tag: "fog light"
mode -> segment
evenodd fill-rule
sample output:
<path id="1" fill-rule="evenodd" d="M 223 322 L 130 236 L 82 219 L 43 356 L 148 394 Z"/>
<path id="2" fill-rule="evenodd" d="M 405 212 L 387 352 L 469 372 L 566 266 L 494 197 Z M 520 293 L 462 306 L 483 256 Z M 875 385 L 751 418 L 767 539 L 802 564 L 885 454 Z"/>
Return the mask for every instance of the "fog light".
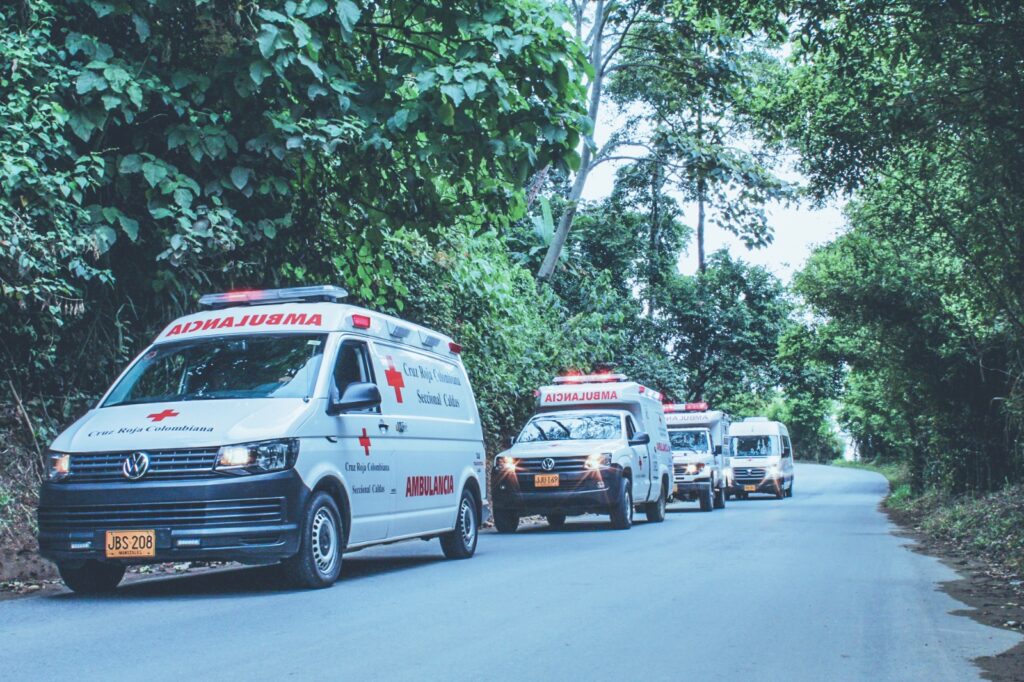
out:
<path id="1" fill-rule="evenodd" d="M 70 550 L 87 550 L 92 548 L 92 541 L 72 541 L 70 544 Z"/>
<path id="2" fill-rule="evenodd" d="M 176 541 L 176 547 L 200 547 L 200 539 L 180 539 Z"/>

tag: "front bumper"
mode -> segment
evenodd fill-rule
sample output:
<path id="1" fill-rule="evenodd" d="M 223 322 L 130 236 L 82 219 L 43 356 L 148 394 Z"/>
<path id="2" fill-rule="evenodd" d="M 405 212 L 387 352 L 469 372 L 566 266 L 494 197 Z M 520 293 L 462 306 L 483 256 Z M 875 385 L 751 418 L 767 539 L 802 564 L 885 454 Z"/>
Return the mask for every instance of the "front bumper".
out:
<path id="1" fill-rule="evenodd" d="M 686 481 L 675 481 L 675 497 L 679 499 L 694 500 L 711 488 L 712 484 L 710 478 L 697 479 Z"/>
<path id="2" fill-rule="evenodd" d="M 509 510 L 524 514 L 549 514 L 560 513 L 573 514 L 594 513 L 607 514 L 612 506 L 618 501 L 621 494 L 622 471 L 616 467 L 610 467 L 605 469 L 560 473 L 559 486 L 555 488 L 536 488 L 533 483 L 534 474 L 515 473 L 498 471 L 492 475 L 492 503 L 495 510 Z"/>
<path id="3" fill-rule="evenodd" d="M 733 494 L 740 493 L 760 493 L 775 494 L 783 487 L 785 480 L 782 476 L 778 478 L 750 479 L 739 479 L 732 482 L 732 485 L 728 488 L 728 492 Z"/>
<path id="4" fill-rule="evenodd" d="M 310 492 L 294 469 L 270 474 L 190 480 L 112 483 L 43 483 L 38 513 L 40 554 L 56 563 L 104 558 L 105 532 L 109 530 L 151 529 L 155 531 L 156 552 L 154 557 L 122 559 L 118 561 L 130 564 L 185 560 L 239 561 L 245 563 L 270 563 L 293 555 L 298 551 L 300 521 Z"/>

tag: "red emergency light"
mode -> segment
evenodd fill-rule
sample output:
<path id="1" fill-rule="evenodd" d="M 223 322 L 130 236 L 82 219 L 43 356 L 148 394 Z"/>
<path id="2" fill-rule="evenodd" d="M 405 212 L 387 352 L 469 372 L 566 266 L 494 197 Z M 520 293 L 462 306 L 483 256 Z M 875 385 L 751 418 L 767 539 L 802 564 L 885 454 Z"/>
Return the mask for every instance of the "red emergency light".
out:
<path id="1" fill-rule="evenodd" d="M 352 327 L 359 329 L 369 329 L 371 325 L 371 319 L 369 316 L 360 314 L 353 314 L 351 317 Z"/>
<path id="2" fill-rule="evenodd" d="M 347 291 L 339 287 L 330 285 L 296 287 L 277 289 L 251 290 L 237 290 L 226 292 L 201 295 L 199 301 L 200 305 L 210 307 L 221 307 L 237 304 L 270 304 L 275 303 L 329 301 L 336 302 L 343 299 L 348 295 Z"/>
<path id="3" fill-rule="evenodd" d="M 666 413 L 683 412 L 693 412 L 708 411 L 709 407 L 708 402 L 693 402 L 689 403 L 678 404 L 668 403 L 663 406 Z"/>
<path id="4" fill-rule="evenodd" d="M 604 373 L 585 375 L 577 373 L 560 376 L 554 378 L 553 383 L 557 385 L 572 384 L 595 383 L 616 383 L 628 380 L 624 374 L 614 374 L 609 372 Z"/>
<path id="5" fill-rule="evenodd" d="M 459 344 L 453 341 L 449 343 L 449 349 L 451 353 L 456 354 L 461 354 L 463 347 Z"/>

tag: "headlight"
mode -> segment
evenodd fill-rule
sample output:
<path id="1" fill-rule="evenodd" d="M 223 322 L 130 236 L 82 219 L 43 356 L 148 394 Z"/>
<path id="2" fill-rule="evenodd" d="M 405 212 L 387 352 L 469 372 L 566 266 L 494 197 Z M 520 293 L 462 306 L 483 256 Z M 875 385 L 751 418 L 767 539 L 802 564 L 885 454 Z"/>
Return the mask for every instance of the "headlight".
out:
<path id="1" fill-rule="evenodd" d="M 66 477 L 70 474 L 70 455 L 65 453 L 51 452 L 49 456 L 49 480 L 54 481 L 59 481 Z"/>
<path id="2" fill-rule="evenodd" d="M 516 469 L 517 460 L 510 456 L 500 456 L 495 459 L 494 468 L 498 470 L 514 472 Z"/>
<path id="3" fill-rule="evenodd" d="M 284 470 L 294 466 L 299 447 L 297 438 L 244 444 L 223 446 L 218 451 L 217 469 L 225 472 L 237 474 L 260 473 Z"/>
<path id="4" fill-rule="evenodd" d="M 585 462 L 585 468 L 594 470 L 610 466 L 611 462 L 611 453 L 601 453 L 599 454 L 592 454 L 588 456 Z"/>
<path id="5" fill-rule="evenodd" d="M 704 469 L 705 465 L 704 463 L 690 463 L 686 465 L 686 471 L 685 469 L 687 475 L 694 475 L 700 473 Z"/>

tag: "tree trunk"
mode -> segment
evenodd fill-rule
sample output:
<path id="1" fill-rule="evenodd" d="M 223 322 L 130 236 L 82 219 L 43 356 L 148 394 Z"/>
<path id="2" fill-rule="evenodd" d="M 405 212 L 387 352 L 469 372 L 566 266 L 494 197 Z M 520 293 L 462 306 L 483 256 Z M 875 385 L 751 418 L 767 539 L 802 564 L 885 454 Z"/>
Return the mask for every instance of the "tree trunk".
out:
<path id="1" fill-rule="evenodd" d="M 568 198 L 568 204 L 565 211 L 561 217 L 537 276 L 541 280 L 548 280 L 554 272 L 571 226 L 588 177 L 593 157 L 589 146 L 584 139 L 580 164 Z M 595 14 L 594 41 L 591 51 L 590 61 L 594 74 L 594 80 L 591 88 L 588 109 L 588 115 L 596 126 L 599 109 L 604 74 L 602 69 L 603 53 L 602 49 L 605 5 L 604 0 L 597 0 Z"/>
<path id="2" fill-rule="evenodd" d="M 661 164 L 656 160 L 653 169 L 651 183 L 651 206 L 648 261 L 648 290 L 647 294 L 649 310 L 648 309 L 649 318 L 653 320 L 655 311 L 655 289 L 657 284 L 659 263 L 657 258 L 658 252 L 658 241 L 660 221 L 660 211 L 659 201 L 661 182 Z"/>
<path id="3" fill-rule="evenodd" d="M 706 271 L 704 234 L 705 226 L 705 205 L 706 183 L 704 175 L 704 168 L 698 165 L 697 172 L 697 199 L 698 203 L 697 234 L 698 272 L 702 273 Z M 696 121 L 697 125 L 696 136 L 698 144 L 703 143 L 702 107 L 698 106 L 696 112 Z"/>

